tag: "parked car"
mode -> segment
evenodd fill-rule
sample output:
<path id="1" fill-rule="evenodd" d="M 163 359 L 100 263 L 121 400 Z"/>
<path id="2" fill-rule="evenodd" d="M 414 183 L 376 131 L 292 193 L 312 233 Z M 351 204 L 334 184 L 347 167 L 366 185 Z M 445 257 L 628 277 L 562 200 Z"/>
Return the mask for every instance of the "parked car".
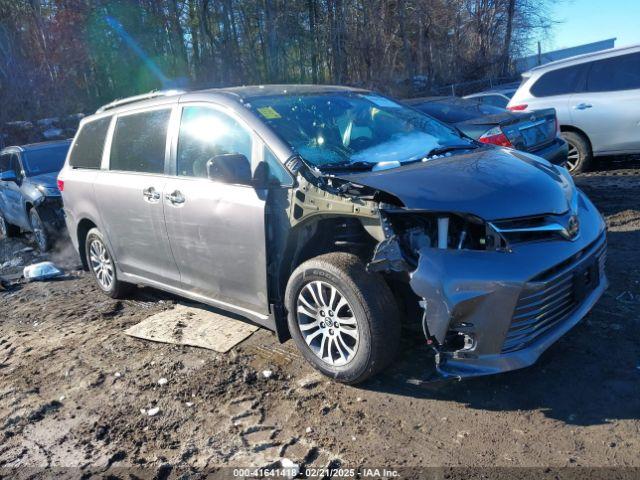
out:
<path id="1" fill-rule="evenodd" d="M 501 108 L 506 108 L 510 100 L 518 89 L 520 82 L 515 82 L 498 86 L 488 90 L 464 96 L 465 99 L 473 99 L 487 105 L 495 106 Z"/>
<path id="2" fill-rule="evenodd" d="M 64 163 L 70 144 L 69 140 L 8 147 L 0 151 L 0 238 L 17 235 L 20 231 L 31 232 L 40 251 L 45 252 L 50 248 L 54 239 L 64 227 L 61 197 L 56 182 L 57 175 Z"/>
<path id="3" fill-rule="evenodd" d="M 70 237 L 101 290 L 110 297 L 122 297 L 133 284 L 149 285 L 234 312 L 275 331 L 282 342 L 291 336 L 306 359 L 325 375 L 347 384 L 363 381 L 390 363 L 398 348 L 402 322 L 417 324 L 436 353 L 436 366 L 443 376 L 467 377 L 501 372 L 528 366 L 587 313 L 606 289 L 604 219 L 566 171 L 525 152 L 475 142 L 435 119 L 374 92 L 343 87 L 290 85 L 231 88 L 144 96 L 115 102 L 83 120 L 59 179 Z"/>
<path id="4" fill-rule="evenodd" d="M 503 108 L 484 104 L 472 99 L 463 99 L 455 97 L 412 98 L 405 103 L 441 121 L 454 126 L 466 135 L 483 143 L 488 143 L 525 151 L 544 158 L 554 164 L 564 166 L 567 160 L 568 145 L 560 136 L 554 109 L 547 109 L 526 114 L 511 112 Z"/>
<path id="5" fill-rule="evenodd" d="M 572 172 L 581 172 L 588 169 L 594 157 L 607 155 L 634 154 L 640 152 L 640 68 L 640 45 L 618 48 L 578 56 L 537 67 L 523 74 L 522 84 L 510 101 L 508 108 L 514 111 L 529 111 L 551 107 L 556 109 L 562 133 L 569 144 L 568 166 Z"/>

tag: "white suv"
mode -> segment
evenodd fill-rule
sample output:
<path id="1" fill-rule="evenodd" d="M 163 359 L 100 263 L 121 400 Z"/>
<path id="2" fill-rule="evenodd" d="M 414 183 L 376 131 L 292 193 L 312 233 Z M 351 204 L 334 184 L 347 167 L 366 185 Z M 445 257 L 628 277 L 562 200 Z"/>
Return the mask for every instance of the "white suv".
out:
<path id="1" fill-rule="evenodd" d="M 529 111 L 552 107 L 556 110 L 562 133 L 569 146 L 568 168 L 575 173 L 586 170 L 594 156 L 640 153 L 640 45 L 611 49 L 595 53 L 578 56 L 537 67 L 523 74 L 522 84 L 510 101 L 507 108 L 514 111 Z"/>

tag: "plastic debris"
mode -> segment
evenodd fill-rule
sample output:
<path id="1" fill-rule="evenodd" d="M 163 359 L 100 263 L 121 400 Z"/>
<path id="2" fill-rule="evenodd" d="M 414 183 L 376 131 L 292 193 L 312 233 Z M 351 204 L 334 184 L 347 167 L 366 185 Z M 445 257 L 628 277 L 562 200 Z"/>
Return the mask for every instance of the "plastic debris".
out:
<path id="1" fill-rule="evenodd" d="M 293 478 L 297 476 L 300 471 L 299 465 L 287 458 L 281 458 L 280 463 L 281 467 L 287 471 L 286 473 L 289 478 Z"/>
<path id="2" fill-rule="evenodd" d="M 273 375 L 273 371 L 271 370 L 263 370 L 262 373 L 263 377 L 267 379 L 271 377 Z"/>
<path id="3" fill-rule="evenodd" d="M 114 378 L 119 378 L 121 377 L 121 373 L 119 372 L 115 372 L 114 376 L 116 377 Z"/>
<path id="4" fill-rule="evenodd" d="M 167 384 L 168 382 L 168 380 L 167 379 L 163 377 L 164 378 L 160 378 L 157 383 L 161 386 Z"/>
<path id="5" fill-rule="evenodd" d="M 153 416 L 157 415 L 160 411 L 159 407 L 152 407 L 154 408 L 150 408 L 147 412 L 148 417 L 149 416 Z"/>
<path id="6" fill-rule="evenodd" d="M 57 267 L 51 262 L 43 262 L 31 265 L 24 268 L 23 275 L 28 281 L 40 281 L 47 280 L 59 277 L 64 274 L 62 270 Z"/>

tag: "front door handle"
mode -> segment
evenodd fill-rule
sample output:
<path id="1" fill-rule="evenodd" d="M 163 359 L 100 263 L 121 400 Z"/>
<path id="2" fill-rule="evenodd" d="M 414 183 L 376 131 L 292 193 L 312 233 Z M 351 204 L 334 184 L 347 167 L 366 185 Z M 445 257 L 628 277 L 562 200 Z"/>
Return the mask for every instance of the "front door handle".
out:
<path id="1" fill-rule="evenodd" d="M 165 197 L 168 201 L 175 205 L 177 204 L 181 204 L 185 203 L 185 199 L 186 200 L 184 196 L 180 191 L 177 190 L 170 194 L 167 194 Z"/>
<path id="2" fill-rule="evenodd" d="M 161 196 L 159 192 L 153 187 L 148 187 L 143 190 L 143 197 L 147 199 L 148 201 L 152 202 L 157 201 L 159 200 Z"/>
<path id="3" fill-rule="evenodd" d="M 590 108 L 592 108 L 592 105 L 587 103 L 581 103 L 579 104 L 574 106 L 574 109 L 580 110 L 584 110 Z"/>

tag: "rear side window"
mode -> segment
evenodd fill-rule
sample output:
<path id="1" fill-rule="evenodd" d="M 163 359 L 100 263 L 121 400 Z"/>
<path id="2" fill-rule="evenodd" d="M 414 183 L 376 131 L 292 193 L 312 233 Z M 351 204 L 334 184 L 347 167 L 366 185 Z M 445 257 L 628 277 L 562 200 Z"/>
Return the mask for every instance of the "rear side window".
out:
<path id="1" fill-rule="evenodd" d="M 75 168 L 100 169 L 104 143 L 111 120 L 111 116 L 85 123 L 81 128 L 74 140 L 71 150 L 69 161 L 69 165 Z"/>
<path id="2" fill-rule="evenodd" d="M 498 95 L 486 95 L 478 98 L 485 104 L 493 106 L 502 108 L 506 108 L 508 101 L 505 97 Z"/>
<path id="3" fill-rule="evenodd" d="M 587 91 L 592 92 L 617 91 L 623 90 L 640 89 L 640 53 L 635 53 L 592 62 L 587 81 Z"/>
<path id="4" fill-rule="evenodd" d="M 163 173 L 165 157 L 167 132 L 171 109 L 163 109 L 121 116 L 117 119 L 112 142 L 110 156 L 110 169 L 114 170 L 153 173 Z"/>
<path id="5" fill-rule="evenodd" d="M 584 65 L 578 65 L 550 71 L 544 74 L 534 83 L 530 90 L 535 97 L 543 97 L 573 93 L 580 90 L 581 85 L 582 73 L 584 70 Z"/>

